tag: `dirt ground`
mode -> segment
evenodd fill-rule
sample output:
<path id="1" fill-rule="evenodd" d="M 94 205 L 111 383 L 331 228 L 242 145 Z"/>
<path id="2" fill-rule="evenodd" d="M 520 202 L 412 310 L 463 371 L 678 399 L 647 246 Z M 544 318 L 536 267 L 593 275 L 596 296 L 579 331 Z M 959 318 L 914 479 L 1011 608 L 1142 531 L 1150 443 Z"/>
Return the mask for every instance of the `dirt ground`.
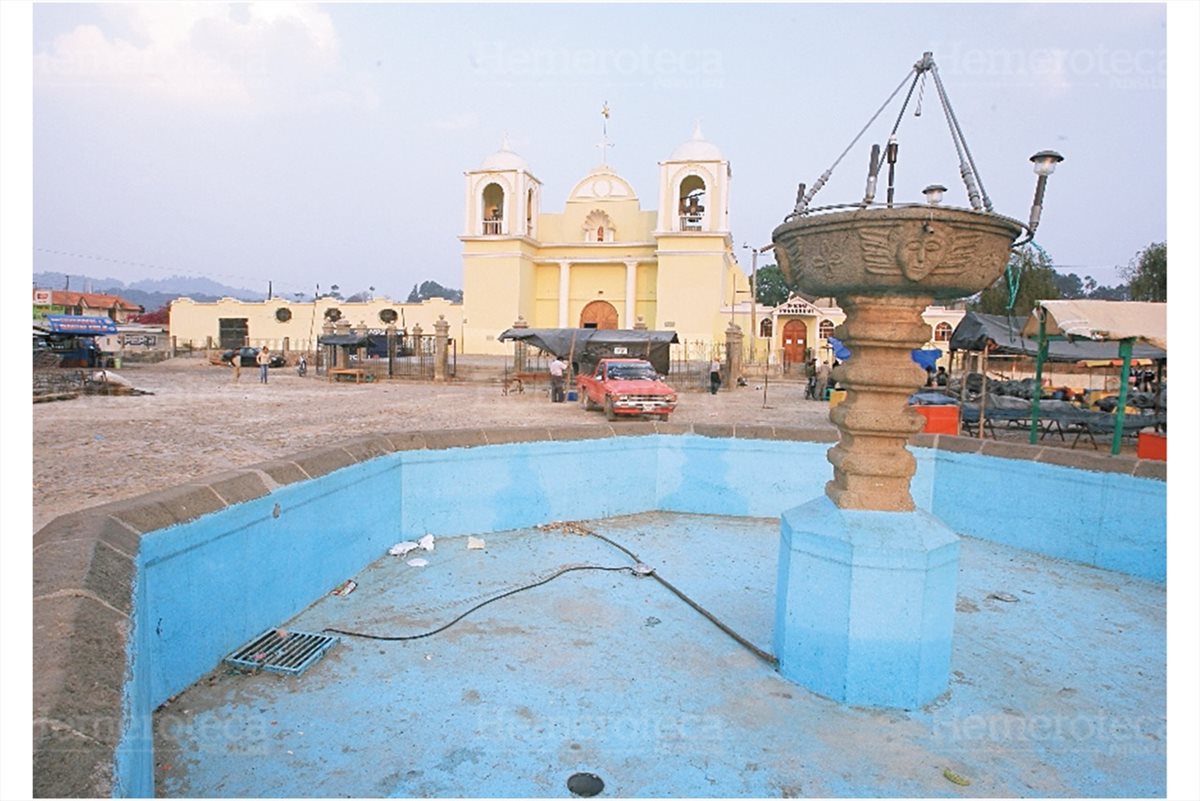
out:
<path id="1" fill-rule="evenodd" d="M 312 373 L 301 379 L 292 368 L 271 369 L 269 384 L 260 385 L 256 369 L 244 368 L 236 384 L 228 367 L 214 367 L 201 358 L 179 358 L 151 365 L 127 365 L 118 373 L 149 394 L 137 396 L 84 396 L 71 400 L 33 404 L 33 528 L 34 532 L 58 515 L 176 485 L 185 481 L 374 432 L 478 427 L 607 424 L 602 412 L 584 412 L 577 403 L 551 404 L 544 388 L 530 388 L 523 394 L 502 395 L 500 383 L 464 382 L 441 385 L 406 381 L 366 384 L 330 383 Z M 769 382 L 766 394 L 752 383 L 714 396 L 699 392 L 683 392 L 671 422 L 765 424 L 831 428 L 826 404 L 803 400 L 803 383 Z M 503 374 L 502 363 L 496 362 L 495 375 Z"/>

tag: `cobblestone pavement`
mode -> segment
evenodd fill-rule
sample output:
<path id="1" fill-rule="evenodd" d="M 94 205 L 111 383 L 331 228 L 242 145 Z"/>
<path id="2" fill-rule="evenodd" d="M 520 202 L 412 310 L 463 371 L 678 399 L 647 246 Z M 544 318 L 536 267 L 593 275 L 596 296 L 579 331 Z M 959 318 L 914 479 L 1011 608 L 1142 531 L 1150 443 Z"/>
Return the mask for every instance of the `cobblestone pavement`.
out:
<path id="1" fill-rule="evenodd" d="M 438 384 L 403 381 L 358 384 L 332 383 L 311 373 L 302 379 L 291 368 L 272 369 L 268 385 L 259 384 L 256 370 L 245 368 L 236 384 L 230 370 L 197 357 L 175 359 L 152 365 L 126 365 L 119 373 L 137 388 L 154 394 L 135 396 L 90 396 L 33 405 L 33 531 L 60 514 L 139 494 L 373 432 L 511 426 L 607 424 L 602 413 L 583 411 L 577 403 L 550 404 L 545 387 L 529 388 L 522 394 L 501 394 L 502 362 L 496 361 L 495 380 Z M 832 428 L 826 404 L 804 400 L 801 382 L 768 382 L 766 391 L 752 379 L 748 386 L 718 393 L 684 392 L 671 422 L 763 424 Z M 486 379 L 487 363 L 468 365 L 474 376 Z"/>

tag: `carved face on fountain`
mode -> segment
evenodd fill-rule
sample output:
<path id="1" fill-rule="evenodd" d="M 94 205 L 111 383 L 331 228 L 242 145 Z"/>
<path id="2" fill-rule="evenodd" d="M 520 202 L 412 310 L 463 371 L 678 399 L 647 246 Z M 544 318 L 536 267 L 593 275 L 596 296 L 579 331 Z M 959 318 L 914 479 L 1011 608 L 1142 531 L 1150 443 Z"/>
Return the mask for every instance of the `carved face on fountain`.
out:
<path id="1" fill-rule="evenodd" d="M 933 210 L 918 207 L 823 214 L 790 222 L 776 229 L 774 238 L 779 265 L 791 282 L 800 289 L 818 295 L 860 294 L 867 293 L 930 295 L 940 299 L 965 297 L 987 286 L 1003 272 L 1011 244 L 1021 230 L 1019 222 L 1000 216 L 943 208 Z"/>

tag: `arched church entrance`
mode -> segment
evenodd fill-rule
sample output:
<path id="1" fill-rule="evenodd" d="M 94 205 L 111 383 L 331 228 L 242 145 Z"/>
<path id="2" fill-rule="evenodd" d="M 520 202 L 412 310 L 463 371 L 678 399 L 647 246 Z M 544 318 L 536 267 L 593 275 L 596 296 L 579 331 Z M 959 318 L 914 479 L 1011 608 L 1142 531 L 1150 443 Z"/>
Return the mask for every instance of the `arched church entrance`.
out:
<path id="1" fill-rule="evenodd" d="M 802 364 L 805 360 L 807 345 L 807 326 L 803 320 L 790 320 L 785 324 L 782 332 L 784 356 L 784 369 L 788 370 L 792 365 Z"/>
<path id="2" fill-rule="evenodd" d="M 589 303 L 582 310 L 580 318 L 580 327 L 585 328 L 605 330 L 613 330 L 618 328 L 618 313 L 614 306 L 605 301 L 597 300 Z"/>

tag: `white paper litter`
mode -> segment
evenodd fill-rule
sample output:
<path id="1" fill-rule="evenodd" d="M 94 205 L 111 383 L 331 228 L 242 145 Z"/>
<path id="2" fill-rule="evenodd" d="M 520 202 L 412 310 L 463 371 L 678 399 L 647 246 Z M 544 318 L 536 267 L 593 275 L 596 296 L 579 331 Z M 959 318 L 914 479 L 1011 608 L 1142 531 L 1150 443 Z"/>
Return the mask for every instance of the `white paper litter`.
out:
<path id="1" fill-rule="evenodd" d="M 427 534 L 418 540 L 418 546 L 422 549 L 430 552 L 434 550 L 434 538 L 432 534 Z"/>
<path id="2" fill-rule="evenodd" d="M 481 550 L 486 548 L 485 540 L 471 536 L 468 536 L 467 544 L 467 548 L 473 550 Z"/>
<path id="3" fill-rule="evenodd" d="M 429 565 L 428 560 L 421 558 L 415 558 L 407 561 L 407 565 L 414 567 L 423 567 Z"/>
<path id="4" fill-rule="evenodd" d="M 418 548 L 418 543 L 410 541 L 402 541 L 392 546 L 388 551 L 389 555 L 398 556 L 402 557 L 406 555 L 410 552 Z"/>

